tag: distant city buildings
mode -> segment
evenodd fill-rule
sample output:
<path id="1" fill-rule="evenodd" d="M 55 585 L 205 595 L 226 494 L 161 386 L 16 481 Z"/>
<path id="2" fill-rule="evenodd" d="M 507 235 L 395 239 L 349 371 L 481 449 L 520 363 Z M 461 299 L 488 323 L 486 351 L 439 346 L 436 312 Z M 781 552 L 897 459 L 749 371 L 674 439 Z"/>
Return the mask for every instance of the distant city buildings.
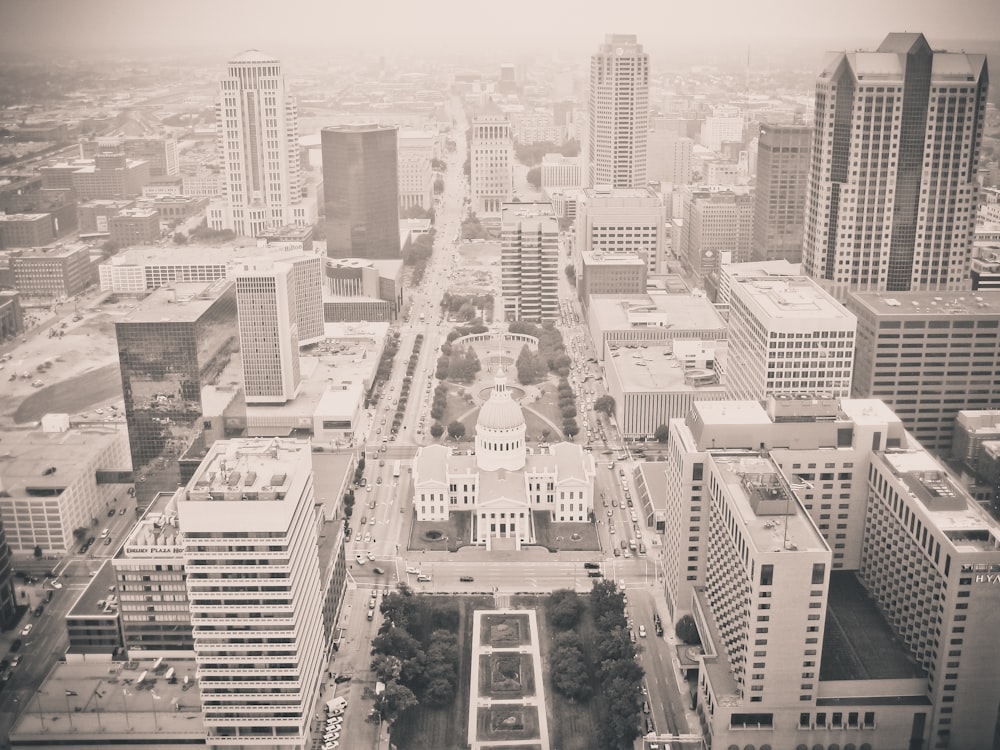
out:
<path id="1" fill-rule="evenodd" d="M 248 50 L 229 61 L 226 76 L 221 79 L 216 108 L 216 123 L 219 155 L 223 165 L 222 198 L 209 205 L 208 222 L 212 229 L 230 229 L 239 235 L 255 237 L 272 228 L 284 225 L 311 225 L 315 218 L 315 207 L 306 194 L 299 151 L 298 110 L 295 98 L 287 93 L 279 59 L 256 50 Z"/>
<path id="2" fill-rule="evenodd" d="M 558 320 L 559 315 L 558 278 L 559 269 L 558 222 L 549 203 L 505 203 L 502 208 L 501 227 L 501 290 L 505 319 L 541 323 Z"/>
<path id="3" fill-rule="evenodd" d="M 752 260 L 764 261 L 784 259 L 792 263 L 801 263 L 807 189 L 811 151 L 812 127 L 761 123 L 759 135 L 751 252 Z"/>
<path id="4" fill-rule="evenodd" d="M 966 286 L 977 200 L 976 165 L 980 156 L 988 83 L 985 54 L 933 52 L 922 33 L 891 33 L 875 51 L 842 52 L 831 57 L 817 79 L 815 131 L 804 235 L 803 269 L 843 300 L 848 291 L 958 290 Z"/>
<path id="5" fill-rule="evenodd" d="M 864 398 L 879 398 L 889 405 L 914 437 L 926 448 L 946 456 L 950 451 L 955 419 L 960 410 L 1000 409 L 1000 384 L 996 381 L 1000 366 L 1000 291 L 934 293 L 927 290 L 892 294 L 855 292 L 848 296 L 847 307 L 858 319 L 857 355 L 854 370 L 853 396 Z"/>
<path id="6" fill-rule="evenodd" d="M 514 154 L 510 120 L 493 101 L 489 100 L 485 109 L 472 118 L 469 148 L 470 170 L 470 186 L 472 210 L 479 218 L 499 219 L 502 205 L 513 197 Z"/>
<path id="7" fill-rule="evenodd" d="M 793 276 L 780 278 L 740 278 L 733 280 L 730 290 L 729 347 L 726 369 L 728 387 L 734 398 L 760 400 L 774 393 L 826 393 L 839 397 L 851 396 L 851 382 L 857 324 L 857 319 L 809 277 Z"/>
<path id="8" fill-rule="evenodd" d="M 322 128 L 321 143 L 323 164 L 327 255 L 332 258 L 399 259 L 401 252 L 399 237 L 399 191 L 397 149 L 397 128 L 374 125 L 341 125 Z"/>
<path id="9" fill-rule="evenodd" d="M 591 56 L 589 83 L 588 120 L 583 146 L 585 187 L 608 185 L 617 188 L 645 188 L 647 181 L 647 143 L 649 123 L 649 58 L 633 34 L 608 34 L 596 53 Z"/>
<path id="10" fill-rule="evenodd" d="M 656 183 L 663 182 L 678 186 L 684 186 L 690 184 L 692 180 L 694 140 L 679 133 L 665 122 L 665 118 L 653 118 L 648 136 L 648 155 L 647 176 L 649 181 Z"/>
<path id="11" fill-rule="evenodd" d="M 744 122 L 739 108 L 731 106 L 718 106 L 713 108 L 712 114 L 707 116 L 702 124 L 700 137 L 701 145 L 713 152 L 721 152 L 725 143 L 742 143 Z"/>

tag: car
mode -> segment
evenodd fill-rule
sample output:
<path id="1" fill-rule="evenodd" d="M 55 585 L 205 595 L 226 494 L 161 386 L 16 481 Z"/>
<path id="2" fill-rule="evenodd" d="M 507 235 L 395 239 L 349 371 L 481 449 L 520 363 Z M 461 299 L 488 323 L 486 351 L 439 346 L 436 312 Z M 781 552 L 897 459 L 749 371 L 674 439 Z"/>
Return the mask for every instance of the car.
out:
<path id="1" fill-rule="evenodd" d="M 406 566 L 406 573 L 409 574 L 419 575 L 421 572 L 419 568 L 411 566 Z"/>
<path id="2" fill-rule="evenodd" d="M 367 617 L 368 620 L 371 621 L 374 619 L 374 610 L 368 610 Z"/>
<path id="3" fill-rule="evenodd" d="M 17 651 L 21 648 L 23 641 L 19 638 L 15 638 L 12 642 L 9 649 L 12 653 Z"/>
<path id="4" fill-rule="evenodd" d="M 610 524 L 609 533 L 611 534 L 615 534 L 616 532 L 616 530 L 613 524 L 611 526 Z"/>
<path id="5" fill-rule="evenodd" d="M 44 605 L 40 604 L 33 610 L 33 617 L 40 617 L 44 610 Z"/>
<path id="6" fill-rule="evenodd" d="M 354 542 L 357 543 L 361 542 L 362 536 L 360 532 L 356 533 L 354 538 Z"/>
<path id="7" fill-rule="evenodd" d="M 421 574 L 417 576 L 417 581 L 420 582 L 429 582 L 431 581 L 431 577 L 425 574 Z"/>
<path id="8" fill-rule="evenodd" d="M 375 556 L 373 551 L 369 550 L 367 553 L 367 557 L 369 561 L 373 561 L 375 560 Z"/>
<path id="9" fill-rule="evenodd" d="M 367 562 L 365 558 L 362 554 L 358 553 L 355 557 L 356 561 L 359 565 L 363 565 Z"/>
<path id="10" fill-rule="evenodd" d="M 58 580 L 54 580 L 51 582 L 51 586 L 55 589 L 61 589 L 63 588 L 63 584 L 59 581 Z"/>
<path id="11" fill-rule="evenodd" d="M 376 601 L 373 599 L 369 599 L 368 602 L 368 609 L 370 610 L 374 610 L 376 606 Z"/>
<path id="12" fill-rule="evenodd" d="M 367 485 L 366 489 L 368 493 L 372 492 L 373 488 L 372 485 Z"/>
<path id="13" fill-rule="evenodd" d="M 615 557 L 620 557 L 621 555 L 620 551 L 618 547 L 614 547 L 613 551 Z"/>
<path id="14" fill-rule="evenodd" d="M 29 635 L 33 628 L 33 624 L 29 623 L 21 630 L 20 635 L 24 637 Z"/>
<path id="15" fill-rule="evenodd" d="M 340 731 L 331 731 L 325 733 L 323 738 L 325 742 L 330 742 L 334 741 L 339 740 L 340 736 Z"/>
<path id="16" fill-rule="evenodd" d="M 654 626 L 656 634 L 656 635 L 661 637 L 664 635 L 664 631 L 662 627 L 663 626 L 658 623 Z"/>
<path id="17" fill-rule="evenodd" d="M 645 625 L 639 625 L 639 636 L 645 638 L 646 636 L 646 630 L 644 626 Z"/>
<path id="18" fill-rule="evenodd" d="M 650 733 L 655 732 L 655 726 L 653 722 L 652 718 L 647 716 L 645 721 L 646 733 Z"/>
<path id="19" fill-rule="evenodd" d="M 371 536 L 370 534 L 366 533 L 363 538 L 363 542 L 365 543 L 369 543 L 372 541 Z"/>
<path id="20" fill-rule="evenodd" d="M 614 514 L 613 515 L 613 510 L 609 508 L 607 511 L 607 516 L 610 518 L 612 518 Z"/>
<path id="21" fill-rule="evenodd" d="M 589 570 L 587 573 L 588 577 L 593 578 L 599 578 L 603 577 L 603 573 L 598 570 Z"/>
<path id="22" fill-rule="evenodd" d="M 636 635 L 634 630 L 630 628 L 629 631 L 629 637 L 631 642 L 634 643 L 636 642 Z"/>
<path id="23" fill-rule="evenodd" d="M 86 545 L 91 546 L 96 540 L 97 539 L 93 536 L 89 536 L 86 542 Z"/>
<path id="24" fill-rule="evenodd" d="M 14 656 L 10 664 L 11 667 L 14 668 L 18 666 L 22 658 L 23 657 L 19 654 L 15 656 Z"/>
<path id="25" fill-rule="evenodd" d="M 381 476 L 377 478 L 376 483 L 378 484 L 382 484 L 383 480 Z"/>
<path id="26" fill-rule="evenodd" d="M 460 576 L 460 582 L 472 582 L 474 581 L 474 577 L 465 575 L 466 576 Z"/>
<path id="27" fill-rule="evenodd" d="M 109 536 L 104 539 L 104 545 L 110 545 L 112 542 L 112 538 Z"/>
<path id="28" fill-rule="evenodd" d="M 334 679 L 335 684 L 340 684 L 351 681 L 352 677 L 351 675 L 342 674 L 338 674 Z"/>
<path id="29" fill-rule="evenodd" d="M 376 575 L 382 575 L 384 574 L 384 570 L 378 567 L 374 567 L 372 572 Z"/>
<path id="30" fill-rule="evenodd" d="M 380 467 L 384 467 L 385 465 L 385 460 L 383 459 L 379 461 L 379 465 Z"/>
<path id="31" fill-rule="evenodd" d="M 360 522 L 361 525 L 366 525 L 367 523 L 367 518 L 366 516 L 362 516 Z"/>
<path id="32" fill-rule="evenodd" d="M 617 508 L 619 504 L 618 503 L 617 499 L 613 499 L 612 502 L 612 506 L 615 508 Z"/>
<path id="33" fill-rule="evenodd" d="M 119 515 L 123 515 L 126 513 L 127 509 L 127 507 L 124 507 L 124 506 L 119 509 Z"/>
<path id="34" fill-rule="evenodd" d="M 587 569 L 600 569 L 600 567 L 599 563 L 593 562 L 585 562 L 584 564 L 584 568 Z"/>
<path id="35" fill-rule="evenodd" d="M 114 508 L 110 508 L 107 513 L 108 517 L 112 517 L 115 515 L 115 511 Z"/>

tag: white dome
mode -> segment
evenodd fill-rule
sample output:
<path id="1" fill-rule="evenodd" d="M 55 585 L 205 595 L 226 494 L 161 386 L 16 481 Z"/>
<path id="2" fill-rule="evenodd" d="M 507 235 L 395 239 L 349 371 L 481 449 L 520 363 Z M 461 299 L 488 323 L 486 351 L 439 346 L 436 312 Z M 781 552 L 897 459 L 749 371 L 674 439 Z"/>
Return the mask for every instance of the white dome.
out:
<path id="1" fill-rule="evenodd" d="M 525 421 L 521 407 L 512 399 L 511 392 L 507 387 L 505 375 L 501 374 L 496 377 L 495 386 L 488 400 L 483 406 L 477 420 L 477 433 L 488 431 L 509 431 L 525 426 Z"/>

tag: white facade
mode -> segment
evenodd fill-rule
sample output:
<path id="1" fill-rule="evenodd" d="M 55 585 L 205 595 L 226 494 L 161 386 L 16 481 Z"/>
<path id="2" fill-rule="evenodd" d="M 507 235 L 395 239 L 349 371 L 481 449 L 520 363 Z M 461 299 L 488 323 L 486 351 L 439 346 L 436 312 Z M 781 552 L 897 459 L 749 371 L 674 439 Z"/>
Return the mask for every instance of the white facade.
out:
<path id="1" fill-rule="evenodd" d="M 416 205 L 429 211 L 433 206 L 433 190 L 434 174 L 431 164 L 430 159 L 425 156 L 400 150 L 398 154 L 398 178 L 399 208 L 402 213 Z"/>
<path id="2" fill-rule="evenodd" d="M 224 168 L 223 200 L 209 206 L 209 225 L 216 229 L 231 229 L 240 235 L 256 236 L 269 229 L 286 225 L 305 225 L 308 217 L 302 204 L 303 180 L 299 153 L 298 113 L 295 98 L 286 93 L 280 62 L 276 58 L 252 49 L 229 61 L 228 75 L 220 81 L 220 93 L 216 106 L 216 118 L 219 155 Z"/>
<path id="3" fill-rule="evenodd" d="M 602 186 L 584 189 L 584 199 L 577 207 L 576 234 L 576 247 L 581 253 L 594 252 L 605 254 L 636 254 L 646 259 L 648 273 L 657 273 L 666 268 L 665 246 L 665 212 L 662 199 L 649 187 L 633 188 L 612 188 Z"/>
<path id="4" fill-rule="evenodd" d="M 508 320 L 521 320 L 537 322 L 555 321 L 558 317 L 558 275 L 559 271 L 558 222 L 549 203 L 505 203 L 502 210 L 501 229 L 501 290 L 505 315 Z"/>
<path id="5" fill-rule="evenodd" d="M 480 218 L 498 218 L 503 203 L 511 199 L 513 191 L 514 154 L 510 120 L 490 101 L 491 107 L 484 113 L 473 119 L 470 147 L 470 177 L 472 209 Z"/>
<path id="6" fill-rule="evenodd" d="M 644 187 L 646 183 L 648 129 L 649 125 L 649 59 L 634 35 L 608 34 L 597 52 L 591 58 L 589 90 L 588 123 L 582 152 L 586 167 L 585 186 L 609 185 L 620 188 Z"/>
<path id="7" fill-rule="evenodd" d="M 966 288 L 977 202 L 976 166 L 980 154 L 988 84 L 986 57 L 981 54 L 933 52 L 922 34 L 889 34 L 877 50 L 835 54 L 816 80 L 816 116 L 805 218 L 803 269 L 842 300 L 848 291 L 960 290 Z"/>
<path id="8" fill-rule="evenodd" d="M 575 188 L 581 186 L 581 176 L 580 157 L 567 157 L 557 153 L 550 153 L 543 156 L 540 168 L 541 186 L 544 191 L 550 188 Z"/>
<path id="9" fill-rule="evenodd" d="M 857 323 L 857 319 L 807 276 L 776 278 L 744 278 L 731 280 L 729 330 L 729 353 L 726 369 L 730 392 L 736 399 L 761 399 L 773 393 L 792 392 L 825 393 L 845 397 L 850 395 Z"/>
<path id="10" fill-rule="evenodd" d="M 720 151 L 723 142 L 741 142 L 743 138 L 743 118 L 738 107 L 720 106 L 713 109 L 713 114 L 705 118 L 701 131 L 701 143 L 704 147 L 716 152 Z"/>
<path id="11" fill-rule="evenodd" d="M 243 365 L 245 398 L 248 404 L 274 403 L 281 404 L 294 398 L 300 384 L 299 347 L 294 276 L 291 266 L 263 260 L 254 260 L 243 263 L 236 277 L 236 287 L 241 357 Z"/>
<path id="12" fill-rule="evenodd" d="M 273 439 L 243 439 L 215 442 L 176 504 L 183 536 L 184 558 L 207 748 L 247 747 L 304 750 L 313 746 L 312 726 L 324 670 L 324 649 L 321 580 L 310 442 Z"/>

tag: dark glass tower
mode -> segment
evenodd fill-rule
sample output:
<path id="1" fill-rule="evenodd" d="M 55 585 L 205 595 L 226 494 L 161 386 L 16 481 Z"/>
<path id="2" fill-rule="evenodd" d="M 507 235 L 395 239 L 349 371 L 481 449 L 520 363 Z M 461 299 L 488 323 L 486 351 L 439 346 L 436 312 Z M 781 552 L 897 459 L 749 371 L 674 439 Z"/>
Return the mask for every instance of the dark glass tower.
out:
<path id="1" fill-rule="evenodd" d="M 175 289 L 165 288 L 154 291 L 130 316 L 115 325 L 131 456 L 136 472 L 165 451 L 171 455 L 181 455 L 201 431 L 202 387 L 213 384 L 229 361 L 231 354 L 239 349 L 235 287 L 231 280 L 221 279 L 211 284 L 177 284 Z"/>
<path id="2" fill-rule="evenodd" d="M 397 144 L 397 128 L 374 125 L 346 125 L 322 128 L 321 139 L 325 201 L 325 219 L 328 257 L 357 257 L 375 259 L 398 259 L 401 254 L 399 234 Z"/>

